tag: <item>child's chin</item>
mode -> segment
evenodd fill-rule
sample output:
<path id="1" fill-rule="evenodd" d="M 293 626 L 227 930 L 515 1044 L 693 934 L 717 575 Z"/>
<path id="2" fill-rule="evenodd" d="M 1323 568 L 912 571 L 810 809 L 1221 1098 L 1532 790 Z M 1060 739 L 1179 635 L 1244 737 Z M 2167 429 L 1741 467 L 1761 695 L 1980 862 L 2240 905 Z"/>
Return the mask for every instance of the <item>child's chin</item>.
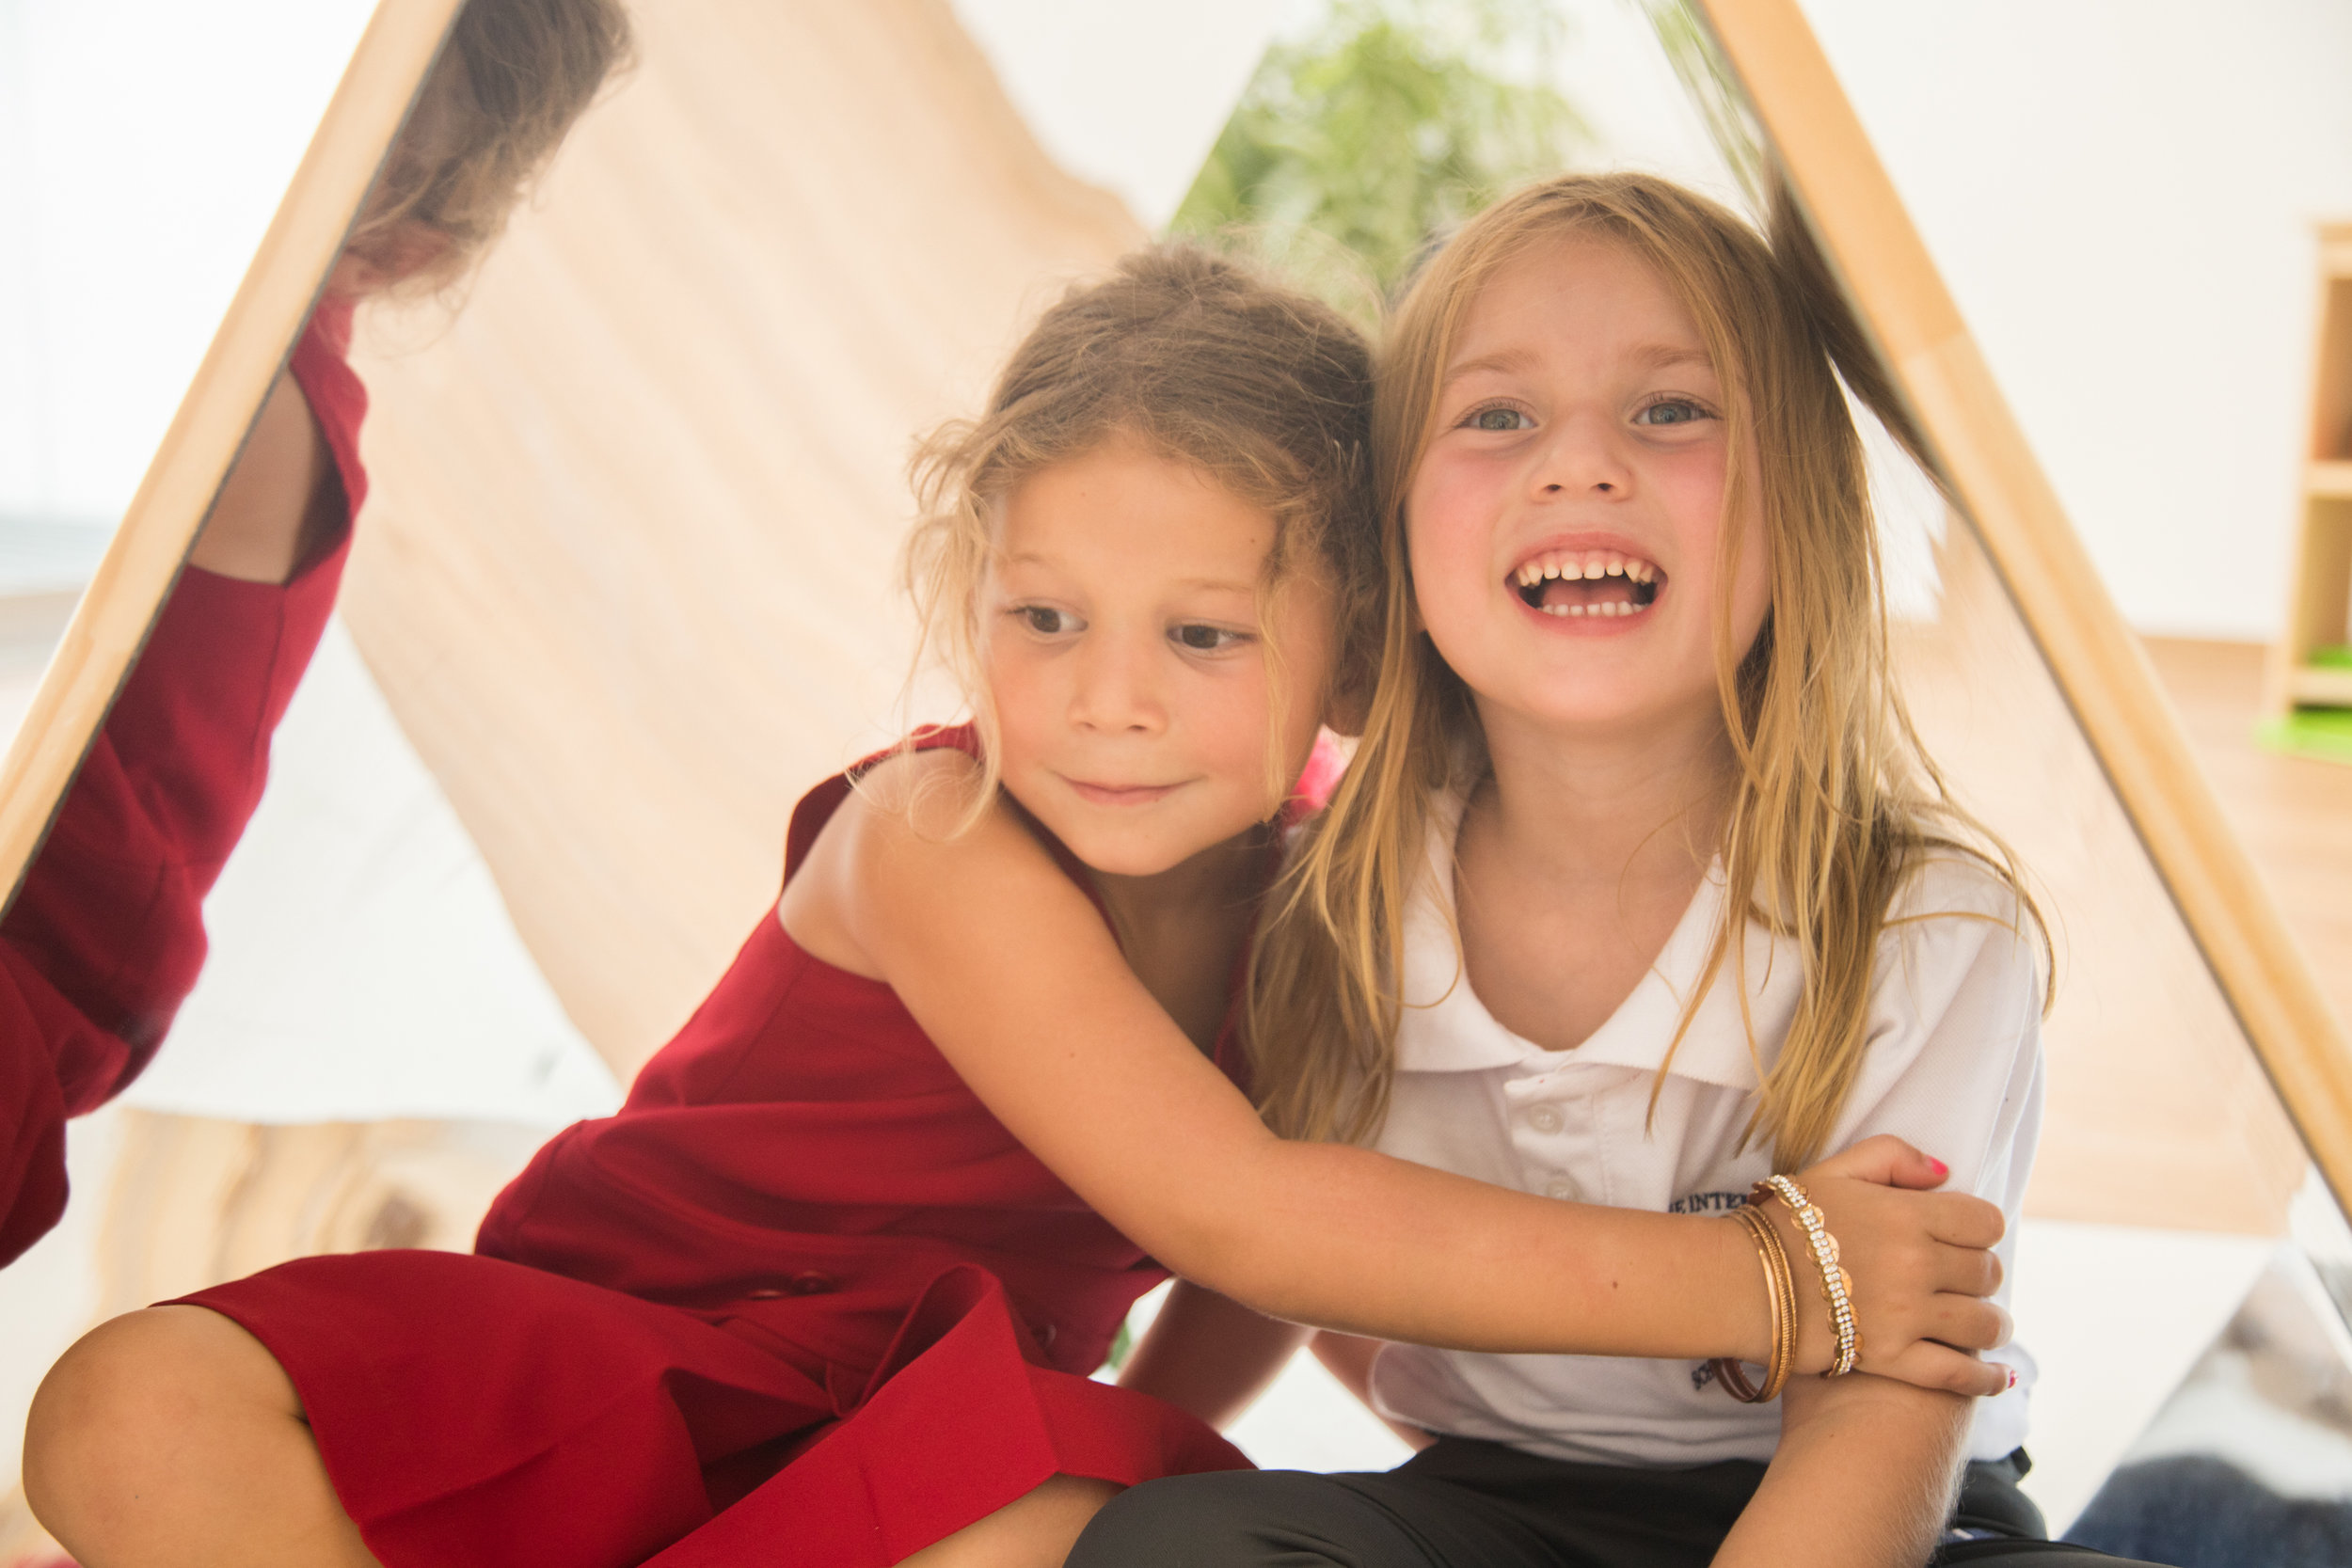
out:
<path id="1" fill-rule="evenodd" d="M 1141 845 L 1096 842 L 1072 847 L 1073 853 L 1090 869 L 1100 874 L 1128 878 L 1148 878 L 1173 869 L 1194 853 L 1159 845 Z"/>
<path id="2" fill-rule="evenodd" d="M 1549 693 L 1534 706 L 1534 717 L 1546 727 L 1577 734 L 1598 736 L 1623 731 L 1646 732 L 1680 713 L 1690 701 L 1677 701 L 1656 691 L 1598 691 L 1588 689 L 1572 693 Z M 1711 691 L 1701 694 L 1697 702 L 1711 710 L 1717 704 Z"/>
<path id="3" fill-rule="evenodd" d="M 1197 855 L 1224 842 L 1222 837 L 1196 843 L 1189 835 L 1175 839 L 1162 833 L 1083 833 L 1064 842 L 1071 852 L 1090 869 L 1100 874 L 1129 878 L 1149 878 L 1176 868 Z"/>

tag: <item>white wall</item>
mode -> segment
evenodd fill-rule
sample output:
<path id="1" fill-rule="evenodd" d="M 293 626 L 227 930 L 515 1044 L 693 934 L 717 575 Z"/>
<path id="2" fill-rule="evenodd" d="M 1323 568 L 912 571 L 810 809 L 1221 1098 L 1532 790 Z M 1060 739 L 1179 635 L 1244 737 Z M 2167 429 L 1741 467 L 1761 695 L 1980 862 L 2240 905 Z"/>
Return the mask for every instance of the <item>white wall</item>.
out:
<path id="1" fill-rule="evenodd" d="M 156 0 L 0 0 L 0 513 L 111 520 L 128 500 L 261 237 L 373 8 L 364 0 L 237 0 L 234 5 L 156 4 Z"/>
<path id="2" fill-rule="evenodd" d="M 2113 594 L 2135 626 L 2156 633 L 2267 640 L 2281 625 L 2301 438 L 2307 426 L 2315 301 L 2313 222 L 2352 218 L 2352 6 L 2329 0 L 1972 0 L 1968 5 L 1889 5 L 1881 0 L 1804 0 L 1822 42 Z"/>
<path id="3" fill-rule="evenodd" d="M 1097 0 L 953 0 L 953 8 L 1047 151 L 1071 173 L 1117 193 L 1148 229 L 1160 230 L 1178 207 L 1277 27 L 1319 13 L 1318 0 L 1207 0 L 1105 5 Z"/>

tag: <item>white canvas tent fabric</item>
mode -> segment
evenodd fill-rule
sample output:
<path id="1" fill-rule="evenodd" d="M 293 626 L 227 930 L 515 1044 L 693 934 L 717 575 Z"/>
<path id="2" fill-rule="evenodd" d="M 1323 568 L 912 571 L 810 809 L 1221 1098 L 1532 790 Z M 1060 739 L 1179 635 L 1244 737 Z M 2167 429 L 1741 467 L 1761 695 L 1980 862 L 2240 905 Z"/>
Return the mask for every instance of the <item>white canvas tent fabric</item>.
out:
<path id="1" fill-rule="evenodd" d="M 214 951 L 174 1026 L 169 1047 L 122 1099 L 135 1109 L 253 1122 L 298 1123 L 396 1117 L 510 1121 L 547 1131 L 617 1108 L 621 1092 L 611 1071 L 572 1025 L 516 936 L 493 880 L 435 781 L 415 755 L 339 620 L 333 622 L 278 733 L 265 798 L 206 904 Z"/>

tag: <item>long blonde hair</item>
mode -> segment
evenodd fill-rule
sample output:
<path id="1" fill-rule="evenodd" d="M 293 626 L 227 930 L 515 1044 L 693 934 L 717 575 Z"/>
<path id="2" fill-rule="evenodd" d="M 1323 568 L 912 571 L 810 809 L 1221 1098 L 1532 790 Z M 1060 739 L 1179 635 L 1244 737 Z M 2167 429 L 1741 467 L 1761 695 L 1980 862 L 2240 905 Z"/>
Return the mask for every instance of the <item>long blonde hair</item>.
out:
<path id="1" fill-rule="evenodd" d="M 1924 852 L 1944 848 L 1980 857 L 2033 913 L 2008 849 L 1954 804 L 1912 726 L 1890 672 L 1879 551 L 1860 443 L 1832 359 L 1867 353 L 1791 223 L 1778 251 L 1721 206 L 1654 176 L 1560 177 L 1511 195 L 1474 218 L 1431 260 L 1398 309 L 1382 357 L 1375 417 L 1375 459 L 1388 592 L 1377 679 L 1363 739 L 1328 811 L 1299 845 L 1252 960 L 1248 1003 L 1255 1092 L 1268 1124 L 1289 1136 L 1359 1141 L 1378 1130 L 1392 1084 L 1406 912 L 1424 866 L 1435 802 L 1477 782 L 1487 767 L 1470 694 L 1419 630 L 1407 562 L 1406 499 L 1428 441 L 1442 377 L 1464 317 L 1488 278 L 1533 247 L 1573 234 L 1618 244 L 1648 264 L 1691 313 L 1726 390 L 1730 459 L 1725 515 L 1759 501 L 1769 546 L 1770 614 L 1751 648 L 1732 647 L 1728 593 L 1715 608 L 1718 689 L 1735 764 L 1719 849 L 1732 895 L 1668 1057 L 1725 963 L 1741 975 L 1751 920 L 1791 941 L 1804 958 L 1803 999 L 1776 1060 L 1762 1081 L 1747 1137 L 1770 1139 L 1779 1169 L 1800 1168 L 1820 1154 L 1861 1065 L 1875 950 L 1895 892 Z M 1883 378 L 1859 357 L 1847 379 L 1864 397 L 1885 397 Z M 1741 530 L 1724 529 L 1723 581 L 1736 579 Z"/>

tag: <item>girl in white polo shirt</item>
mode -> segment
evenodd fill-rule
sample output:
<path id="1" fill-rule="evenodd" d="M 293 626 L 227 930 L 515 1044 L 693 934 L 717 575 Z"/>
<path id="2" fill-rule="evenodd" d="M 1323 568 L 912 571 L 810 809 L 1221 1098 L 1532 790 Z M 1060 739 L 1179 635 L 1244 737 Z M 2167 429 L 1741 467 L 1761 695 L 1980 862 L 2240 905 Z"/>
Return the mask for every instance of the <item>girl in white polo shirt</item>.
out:
<path id="1" fill-rule="evenodd" d="M 1251 979 L 1255 1089 L 1267 1119 L 1292 1136 L 1346 1141 L 1552 1197 L 1661 1211 L 1751 1212 L 1760 1274 L 1784 1322 L 1825 1312 L 1841 1335 L 1863 1338 L 1824 1219 L 1795 1185 L 1770 1199 L 1756 1184 L 1874 1133 L 1897 1133 L 1950 1165 L 1950 1183 L 2017 1213 L 2038 1133 L 2045 942 L 2005 849 L 1950 801 L 1895 693 L 1861 447 L 1832 363 L 1857 337 L 1806 272 L 1721 207 L 1659 180 L 1569 176 L 1513 196 L 1472 221 L 1428 264 L 1395 318 L 1375 426 L 1392 596 L 1377 690 L 1362 744 L 1328 814 L 1303 837 Z M 2014 1354 L 2008 1393 L 1976 1402 L 1868 1376 L 1788 1376 L 1788 1367 L 1489 1353 L 1359 1341 L 1321 1346 L 1391 1421 L 1430 1446 L 1388 1475 L 1238 1474 L 1152 1482 L 1114 1501 L 1081 1539 L 1072 1568 L 1582 1564 L 1900 1568 L 2095 1554 L 2049 1543 L 2017 1486 L 2030 1360 Z M 1847 353 L 1849 382 L 1883 407 L 1877 372 Z M 1181 1376 L 1165 1343 L 1155 1376 Z"/>

